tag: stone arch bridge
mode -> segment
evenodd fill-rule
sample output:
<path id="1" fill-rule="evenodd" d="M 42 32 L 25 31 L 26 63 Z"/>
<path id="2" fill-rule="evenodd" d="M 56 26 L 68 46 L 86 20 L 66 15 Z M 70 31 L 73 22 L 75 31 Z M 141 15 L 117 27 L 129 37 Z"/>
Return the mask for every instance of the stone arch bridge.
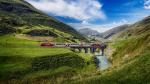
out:
<path id="1" fill-rule="evenodd" d="M 103 56 L 104 52 L 104 49 L 108 46 L 105 44 L 96 44 L 88 45 L 84 44 L 86 45 L 80 45 L 68 46 L 72 49 L 71 50 L 75 52 L 77 50 L 80 52 L 82 52 L 82 50 L 86 53 L 90 53 L 88 52 L 92 53 L 95 53 L 98 48 L 99 52 L 101 50 Z"/>

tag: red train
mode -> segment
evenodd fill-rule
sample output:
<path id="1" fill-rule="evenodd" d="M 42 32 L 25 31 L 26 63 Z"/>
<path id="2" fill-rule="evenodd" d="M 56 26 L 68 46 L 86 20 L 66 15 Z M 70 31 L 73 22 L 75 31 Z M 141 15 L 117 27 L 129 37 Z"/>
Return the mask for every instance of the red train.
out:
<path id="1" fill-rule="evenodd" d="M 46 47 L 52 47 L 56 46 L 52 43 L 41 43 L 41 45 L 39 46 Z"/>

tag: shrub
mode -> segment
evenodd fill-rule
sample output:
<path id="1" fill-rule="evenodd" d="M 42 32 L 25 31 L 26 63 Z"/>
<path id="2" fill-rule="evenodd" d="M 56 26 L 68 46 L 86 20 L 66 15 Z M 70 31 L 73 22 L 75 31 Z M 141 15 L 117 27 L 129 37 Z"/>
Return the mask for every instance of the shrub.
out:
<path id="1" fill-rule="evenodd" d="M 35 58 L 32 63 L 32 69 L 36 71 L 45 69 L 45 70 L 58 68 L 59 67 L 66 66 L 76 68 L 82 67 L 86 64 L 84 60 L 85 59 L 83 59 L 77 55 L 73 53 L 66 53 L 68 54 L 63 54 L 52 56 L 47 56 L 43 57 Z"/>

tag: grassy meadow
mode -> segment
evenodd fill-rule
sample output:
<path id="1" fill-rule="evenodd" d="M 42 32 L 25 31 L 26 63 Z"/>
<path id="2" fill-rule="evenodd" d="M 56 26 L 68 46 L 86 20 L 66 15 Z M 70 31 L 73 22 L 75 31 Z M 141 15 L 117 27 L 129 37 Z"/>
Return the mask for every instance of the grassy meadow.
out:
<path id="1" fill-rule="evenodd" d="M 89 77 L 90 75 L 89 73 L 93 74 L 96 70 L 94 63 L 92 60 L 92 56 L 89 54 L 79 53 L 75 53 L 70 50 L 71 49 L 65 48 L 48 48 L 40 47 L 40 42 L 33 41 L 24 39 L 17 38 L 17 37 L 18 36 L 10 34 L 12 35 L 8 35 L 0 36 L 0 81 L 1 83 L 5 83 L 9 82 L 12 84 L 18 84 L 23 83 L 27 81 L 30 83 L 41 83 L 45 82 L 50 83 L 62 83 L 63 81 L 81 78 L 81 77 L 86 75 L 88 73 Z"/>

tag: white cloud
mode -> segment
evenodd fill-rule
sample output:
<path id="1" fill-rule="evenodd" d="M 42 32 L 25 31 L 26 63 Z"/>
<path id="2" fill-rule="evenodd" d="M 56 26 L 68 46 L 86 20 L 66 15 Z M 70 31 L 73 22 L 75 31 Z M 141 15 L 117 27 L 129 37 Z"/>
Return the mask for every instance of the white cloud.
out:
<path id="1" fill-rule="evenodd" d="M 145 0 L 144 3 L 144 8 L 146 9 L 150 9 L 150 0 Z"/>
<path id="2" fill-rule="evenodd" d="M 124 19 L 120 20 L 122 21 L 117 22 L 113 22 L 109 24 L 98 25 L 97 23 L 97 25 L 88 23 L 87 24 L 87 21 L 85 25 L 84 22 L 80 23 L 70 23 L 70 25 L 74 27 L 76 29 L 90 28 L 97 31 L 101 33 L 111 29 L 118 26 L 125 24 L 128 24 L 128 21 Z"/>
<path id="3" fill-rule="evenodd" d="M 104 14 L 101 10 L 102 4 L 100 3 L 96 0 L 25 0 L 27 1 L 31 4 L 38 9 L 43 11 L 47 13 L 51 13 L 55 15 L 56 16 L 61 16 L 68 17 L 80 20 L 87 20 L 95 18 L 105 19 L 105 15 Z"/>

